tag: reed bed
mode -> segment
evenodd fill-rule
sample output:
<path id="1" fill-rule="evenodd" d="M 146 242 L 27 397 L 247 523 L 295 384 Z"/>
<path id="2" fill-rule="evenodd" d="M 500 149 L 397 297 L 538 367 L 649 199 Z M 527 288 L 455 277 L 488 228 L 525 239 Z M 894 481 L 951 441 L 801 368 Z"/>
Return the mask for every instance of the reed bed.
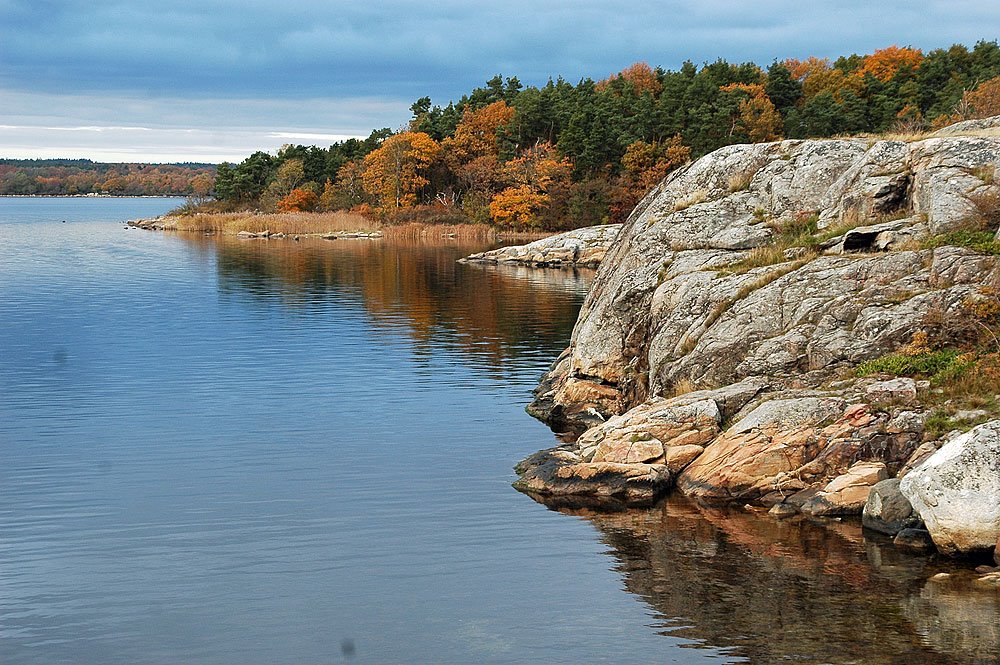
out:
<path id="1" fill-rule="evenodd" d="M 269 232 L 290 235 L 320 235 L 336 233 L 365 232 L 381 232 L 386 238 L 403 239 L 436 239 L 445 238 L 491 242 L 506 240 L 529 241 L 549 236 L 554 232 L 506 230 L 479 223 L 446 223 L 410 222 L 399 224 L 386 224 L 357 213 L 338 211 L 330 212 L 273 213 L 269 214 L 245 212 L 219 213 L 199 213 L 191 215 L 171 215 L 157 221 L 165 230 L 190 231 L 234 235 L 242 231 L 253 233 Z"/>
<path id="2" fill-rule="evenodd" d="M 205 213 L 190 215 L 166 217 L 163 221 L 164 228 L 182 231 L 198 231 L 233 235 L 243 231 L 255 233 L 264 232 L 307 235 L 341 232 L 369 232 L 382 230 L 382 225 L 359 214 L 341 211 L 314 213 L 276 213 L 272 214 L 238 213 Z"/>

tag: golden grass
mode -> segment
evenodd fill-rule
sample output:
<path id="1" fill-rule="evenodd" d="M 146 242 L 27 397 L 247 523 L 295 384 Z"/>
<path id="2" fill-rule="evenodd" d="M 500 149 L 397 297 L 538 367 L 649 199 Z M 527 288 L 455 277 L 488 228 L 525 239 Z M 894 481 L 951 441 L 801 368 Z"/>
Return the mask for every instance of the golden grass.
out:
<path id="1" fill-rule="evenodd" d="M 487 224 L 431 224 L 420 222 L 411 222 L 392 226 L 382 226 L 382 234 L 387 238 L 396 238 L 410 240 L 425 239 L 432 240 L 442 238 L 455 238 L 463 240 L 496 240 L 500 238 L 538 239 L 547 237 L 554 234 L 546 233 L 503 231 Z"/>
<path id="2" fill-rule="evenodd" d="M 747 172 L 734 174 L 730 176 L 727 183 L 729 192 L 732 193 L 749 189 L 750 184 L 756 172 L 755 169 Z"/>
<path id="3" fill-rule="evenodd" d="M 267 214 L 241 213 L 206 213 L 191 215 L 166 217 L 163 221 L 164 228 L 181 231 L 198 231 L 234 235 L 242 231 L 257 233 L 268 231 L 272 233 L 298 234 L 302 235 L 360 231 L 369 232 L 382 230 L 382 225 L 359 214 L 341 211 L 317 213 L 281 213 Z"/>
<path id="4" fill-rule="evenodd" d="M 507 240 L 534 240 L 550 236 L 554 232 L 522 231 L 499 229 L 490 225 L 473 223 L 445 224 L 421 222 L 412 222 L 400 224 L 386 224 L 356 213 L 337 211 L 333 212 L 309 212 L 264 214 L 245 212 L 223 213 L 200 213 L 192 215 L 170 215 L 156 222 L 166 230 L 187 231 L 235 235 L 242 231 L 256 233 L 267 231 L 273 234 L 282 233 L 289 235 L 321 235 L 337 233 L 366 232 L 380 232 L 384 237 L 409 240 L 416 239 L 436 240 L 440 238 L 484 241 Z"/>
<path id="5" fill-rule="evenodd" d="M 706 201 L 708 197 L 708 192 L 702 188 L 691 192 L 686 196 L 676 200 L 673 207 L 675 212 L 678 212 L 686 209 L 692 206 Z"/>

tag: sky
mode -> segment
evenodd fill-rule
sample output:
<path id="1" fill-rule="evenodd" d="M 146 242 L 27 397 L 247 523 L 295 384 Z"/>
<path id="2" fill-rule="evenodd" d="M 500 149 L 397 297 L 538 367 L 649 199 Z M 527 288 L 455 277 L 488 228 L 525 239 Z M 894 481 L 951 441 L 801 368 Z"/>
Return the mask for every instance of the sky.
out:
<path id="1" fill-rule="evenodd" d="M 699 65 L 722 57 L 731 62 L 753 61 L 765 66 L 776 59 L 868 53 L 892 44 L 928 50 L 998 38 L 1000 3 L 993 0 L 847 0 L 832 1 L 766 0 L 724 2 L 720 0 L 439 0 L 435 2 L 310 0 L 287 2 L 248 0 L 158 0 L 154 2 L 84 0 L 0 0 L 0 157 L 32 158 L 67 157 L 99 161 L 198 162 L 240 161 L 257 149 L 273 151 L 286 143 L 325 145 L 383 127 L 398 129 L 408 122 L 412 102 L 425 95 L 443 106 L 500 73 L 537 86 L 558 75 L 574 83 L 587 76 L 598 81 L 638 60 L 675 70 L 687 59 Z"/>

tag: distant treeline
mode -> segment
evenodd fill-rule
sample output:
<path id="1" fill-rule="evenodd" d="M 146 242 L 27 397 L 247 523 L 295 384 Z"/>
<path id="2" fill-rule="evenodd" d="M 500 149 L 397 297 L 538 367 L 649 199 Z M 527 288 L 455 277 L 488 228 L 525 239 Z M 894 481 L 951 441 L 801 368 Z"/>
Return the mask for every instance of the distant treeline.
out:
<path id="1" fill-rule="evenodd" d="M 100 163 L 85 159 L 0 159 L 0 195 L 76 195 L 93 193 L 116 195 L 177 195 L 207 197 L 213 189 L 215 165 L 190 163 L 176 164 Z"/>
<path id="2" fill-rule="evenodd" d="M 675 72 L 638 63 L 600 82 L 587 78 L 575 84 L 556 78 L 539 87 L 522 85 L 517 78 L 497 77 L 443 108 L 424 96 L 411 106 L 413 116 L 405 131 L 376 130 L 365 140 L 351 139 L 325 148 L 287 145 L 275 156 L 259 151 L 237 165 L 221 164 L 214 187 L 221 207 L 273 210 L 352 209 L 392 219 L 464 219 L 513 226 L 567 228 L 622 220 L 646 191 L 677 166 L 727 144 L 862 133 L 919 132 L 962 119 L 1000 114 L 1000 49 L 996 41 L 980 42 L 970 49 L 960 44 L 928 52 L 892 46 L 869 54 L 827 59 L 777 60 L 765 69 L 753 63 L 733 64 L 721 60 L 699 67 L 688 61 Z"/>

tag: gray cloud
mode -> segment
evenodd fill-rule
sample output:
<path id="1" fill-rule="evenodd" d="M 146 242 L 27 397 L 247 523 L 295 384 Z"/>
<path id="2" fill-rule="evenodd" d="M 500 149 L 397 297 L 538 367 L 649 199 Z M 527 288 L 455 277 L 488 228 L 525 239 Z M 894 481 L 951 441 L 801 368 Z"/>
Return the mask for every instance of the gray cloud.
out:
<path id="1" fill-rule="evenodd" d="M 23 126 L 78 126 L 92 124 L 249 131 L 267 128 L 313 134 L 367 134 L 370 128 L 404 123 L 411 100 L 429 94 L 438 104 L 456 98 L 497 73 L 517 76 L 526 83 L 541 84 L 550 76 L 602 78 L 637 60 L 674 69 L 687 59 L 699 63 L 722 58 L 766 64 L 775 58 L 842 55 L 897 44 L 927 49 L 995 37 L 983 31 L 1000 23 L 1000 4 L 976 1 L 848 0 L 804 3 L 799 0 L 759 0 L 753 3 L 716 0 L 509 0 L 421 2 L 390 0 L 375 3 L 311 0 L 293 3 L 234 0 L 165 0 L 155 3 L 36 0 L 0 0 L 0 124 Z"/>

